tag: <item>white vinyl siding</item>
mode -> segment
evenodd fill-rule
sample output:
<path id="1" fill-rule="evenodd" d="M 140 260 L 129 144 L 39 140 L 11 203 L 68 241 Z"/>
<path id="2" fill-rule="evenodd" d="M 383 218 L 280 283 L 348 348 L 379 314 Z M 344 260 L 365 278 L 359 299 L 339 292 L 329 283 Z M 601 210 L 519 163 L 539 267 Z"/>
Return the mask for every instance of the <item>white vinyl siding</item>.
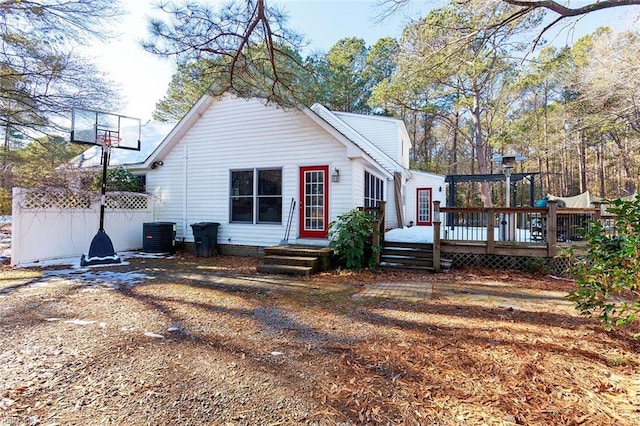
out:
<path id="1" fill-rule="evenodd" d="M 431 210 L 433 207 L 433 202 L 440 201 L 441 206 L 445 206 L 445 196 L 446 192 L 444 176 L 419 171 L 411 170 L 412 178 L 407 181 L 406 188 L 406 194 L 405 225 L 409 224 L 409 222 L 418 223 L 418 201 L 417 192 L 418 188 L 431 188 Z M 431 221 L 438 219 L 431 214 Z"/>
<path id="2" fill-rule="evenodd" d="M 346 147 L 302 112 L 263 105 L 260 101 L 225 98 L 214 102 L 163 159 L 164 165 L 149 172 L 147 178 L 148 192 L 157 195 L 154 217 L 158 220 L 178 222 L 178 239 L 194 241 L 189 224 L 206 221 L 221 223 L 218 234 L 219 243 L 264 246 L 276 244 L 283 238 L 292 198 L 299 201 L 299 167 L 327 164 L 330 170 L 339 169 L 341 176 L 340 183 L 329 182 L 329 221 L 355 207 L 352 200 L 352 162 L 347 158 Z M 232 223 L 230 217 L 229 188 L 230 170 L 282 169 L 282 222 L 274 224 Z M 291 238 L 297 237 L 299 228 L 297 209 L 292 216 Z"/>
<path id="3" fill-rule="evenodd" d="M 350 113 L 334 112 L 334 114 L 374 144 L 399 164 L 408 167 L 408 154 L 410 142 L 407 133 L 402 131 L 404 127 L 403 121 L 394 118 L 364 115 Z"/>

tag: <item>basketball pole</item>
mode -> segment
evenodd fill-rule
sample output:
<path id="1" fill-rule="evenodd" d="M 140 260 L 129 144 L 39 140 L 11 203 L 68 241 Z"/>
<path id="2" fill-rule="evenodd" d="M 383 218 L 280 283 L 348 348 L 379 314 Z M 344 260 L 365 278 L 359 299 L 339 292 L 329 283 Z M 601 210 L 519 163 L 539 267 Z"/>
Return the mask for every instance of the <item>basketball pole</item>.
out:
<path id="1" fill-rule="evenodd" d="M 111 146 L 109 142 L 104 142 L 102 149 L 102 172 L 101 193 L 100 216 L 99 228 L 99 232 L 104 232 L 105 200 L 106 202 L 106 186 L 108 166 Z"/>
<path id="2" fill-rule="evenodd" d="M 101 192 L 100 215 L 100 220 L 98 233 L 94 236 L 89 249 L 88 256 L 82 255 L 80 264 L 82 266 L 103 265 L 121 263 L 121 259 L 116 254 L 111 240 L 104 229 L 104 222 L 106 198 L 107 175 L 108 163 L 110 158 L 111 142 L 111 136 L 109 130 L 104 136 L 102 147 L 102 175 Z"/>

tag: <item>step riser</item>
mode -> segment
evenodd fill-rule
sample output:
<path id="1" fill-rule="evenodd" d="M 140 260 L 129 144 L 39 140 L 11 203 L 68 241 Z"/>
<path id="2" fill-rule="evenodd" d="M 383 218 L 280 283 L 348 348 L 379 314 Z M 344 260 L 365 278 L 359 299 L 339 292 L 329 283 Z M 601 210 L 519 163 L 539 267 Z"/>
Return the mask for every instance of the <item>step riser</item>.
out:
<path id="1" fill-rule="evenodd" d="M 331 250 L 325 247 L 321 248 L 302 247 L 290 246 L 277 246 L 273 247 L 264 247 L 264 256 L 278 256 L 301 257 L 326 257 L 328 258 L 331 254 Z"/>
<path id="2" fill-rule="evenodd" d="M 413 243 L 393 242 L 389 242 L 385 241 L 382 245 L 386 248 L 400 248 L 407 249 L 422 250 L 433 251 L 433 244 L 429 243 Z"/>
<path id="3" fill-rule="evenodd" d="M 274 265 L 304 266 L 311 267 L 315 270 L 319 265 L 319 258 L 292 258 L 276 256 L 265 256 L 263 260 L 263 264 Z"/>
<path id="4" fill-rule="evenodd" d="M 406 258 L 399 258 L 383 257 L 381 259 L 381 263 L 389 263 L 405 265 L 410 266 L 429 267 L 433 267 L 433 260 L 429 259 L 430 260 L 421 260 Z"/>
<path id="5" fill-rule="evenodd" d="M 421 251 L 421 252 L 413 250 L 389 249 L 382 249 L 381 255 L 384 256 L 388 255 L 393 256 L 400 256 L 420 258 L 433 258 L 433 251 Z"/>
<path id="6" fill-rule="evenodd" d="M 418 272 L 434 272 L 433 259 L 433 244 L 411 243 L 385 242 L 381 255 L 381 261 L 380 265 L 383 269 L 400 270 Z"/>
<path id="7" fill-rule="evenodd" d="M 430 273 L 435 271 L 436 270 L 432 267 L 422 267 L 399 265 L 388 265 L 380 264 L 381 268 L 385 269 L 394 270 L 404 271 L 417 272 L 428 272 Z"/>
<path id="8" fill-rule="evenodd" d="M 264 248 L 263 264 L 257 267 L 258 272 L 277 274 L 304 275 L 315 272 L 326 270 L 331 266 L 331 250 L 327 247 L 300 246 L 292 245 L 282 245 Z"/>
<path id="9" fill-rule="evenodd" d="M 258 265 L 256 269 L 259 273 L 276 274 L 281 274 L 301 276 L 308 276 L 312 272 L 311 268 L 297 267 L 298 268 L 288 267 L 285 265 Z"/>

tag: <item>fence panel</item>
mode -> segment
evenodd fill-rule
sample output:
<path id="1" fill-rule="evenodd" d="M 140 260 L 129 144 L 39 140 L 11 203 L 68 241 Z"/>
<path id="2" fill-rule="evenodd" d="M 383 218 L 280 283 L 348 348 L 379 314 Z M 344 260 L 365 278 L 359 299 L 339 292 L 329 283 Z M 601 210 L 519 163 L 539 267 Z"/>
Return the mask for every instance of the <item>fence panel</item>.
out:
<path id="1" fill-rule="evenodd" d="M 100 199 L 98 194 L 76 193 L 66 190 L 14 188 L 13 193 L 11 264 L 15 265 L 58 258 L 79 257 L 88 251 L 90 244 L 99 227 Z M 143 223 L 153 221 L 153 207 L 151 199 L 148 195 L 135 193 L 108 193 L 105 202 L 105 230 L 111 239 L 116 251 L 141 249 L 143 241 Z"/>

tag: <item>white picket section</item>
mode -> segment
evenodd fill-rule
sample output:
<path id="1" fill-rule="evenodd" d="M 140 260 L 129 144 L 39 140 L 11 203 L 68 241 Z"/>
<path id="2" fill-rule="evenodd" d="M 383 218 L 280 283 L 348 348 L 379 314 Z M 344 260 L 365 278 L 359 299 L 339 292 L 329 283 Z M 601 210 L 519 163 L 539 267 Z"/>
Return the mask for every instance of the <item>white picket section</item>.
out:
<path id="1" fill-rule="evenodd" d="M 11 265 L 17 265 L 54 259 L 80 256 L 87 253 L 92 240 L 99 228 L 100 208 L 99 194 L 78 194 L 67 191 L 13 188 Z M 153 221 L 153 201 L 147 194 L 127 193 L 108 193 L 106 200 L 104 229 L 111 239 L 116 252 L 143 248 L 143 223 Z"/>

